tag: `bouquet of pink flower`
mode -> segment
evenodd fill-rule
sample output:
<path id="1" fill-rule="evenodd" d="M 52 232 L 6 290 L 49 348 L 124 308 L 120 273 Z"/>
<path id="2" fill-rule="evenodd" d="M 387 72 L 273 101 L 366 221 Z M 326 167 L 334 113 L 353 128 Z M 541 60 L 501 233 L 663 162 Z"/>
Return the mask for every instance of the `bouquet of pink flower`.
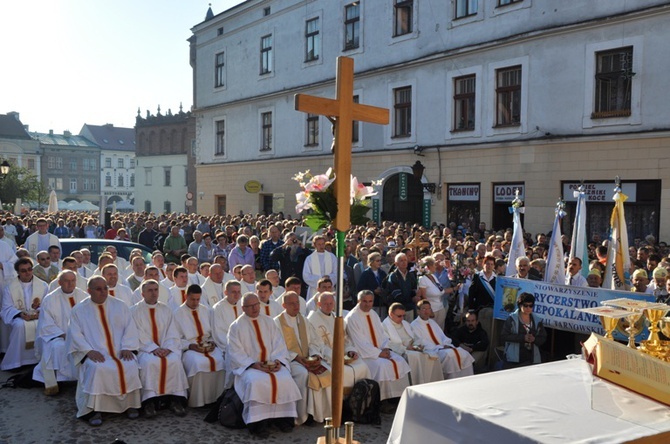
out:
<path id="1" fill-rule="evenodd" d="M 292 178 L 299 183 L 302 191 L 296 194 L 297 203 L 296 208 L 296 213 L 309 212 L 304 218 L 307 225 L 315 231 L 328 225 L 333 222 L 337 214 L 338 206 L 332 185 L 336 179 L 331 167 L 325 174 L 317 175 L 312 175 L 309 170 L 297 174 Z M 363 225 L 370 220 L 366 215 L 369 210 L 366 198 L 377 194 L 372 187 L 359 183 L 356 177 L 351 176 L 350 195 L 351 214 L 350 219 L 352 225 Z"/>

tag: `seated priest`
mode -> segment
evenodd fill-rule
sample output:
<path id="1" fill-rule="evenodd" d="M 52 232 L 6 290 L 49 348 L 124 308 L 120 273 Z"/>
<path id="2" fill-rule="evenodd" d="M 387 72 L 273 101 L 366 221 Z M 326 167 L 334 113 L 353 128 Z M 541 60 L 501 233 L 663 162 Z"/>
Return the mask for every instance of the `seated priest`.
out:
<path id="1" fill-rule="evenodd" d="M 409 379 L 410 367 L 402 357 L 391 350 L 388 344 L 389 340 L 377 313 L 372 310 L 374 299 L 374 292 L 367 290 L 363 290 L 358 293 L 358 303 L 349 313 L 345 319 L 345 329 L 347 334 L 370 370 L 371 378 L 380 384 L 380 397 L 382 401 L 382 411 L 391 412 L 405 388 L 409 385 Z"/>
<path id="2" fill-rule="evenodd" d="M 282 299 L 283 312 L 275 318 L 275 322 L 282 333 L 288 350 L 291 374 L 301 393 L 302 399 L 297 401 L 297 413 L 296 424 L 299 425 L 307 422 L 310 415 L 313 421 L 321 423 L 327 417 L 331 416 L 331 374 L 329 365 L 323 360 L 322 341 L 312 325 L 300 312 L 300 295 L 294 292 L 285 292 Z"/>
<path id="3" fill-rule="evenodd" d="M 422 346 L 425 352 L 438 358 L 442 365 L 442 369 L 445 379 L 451 379 L 472 375 L 474 359 L 467 351 L 459 347 L 454 347 L 450 338 L 448 338 L 433 319 L 433 312 L 429 301 L 423 300 L 419 302 L 419 317 L 412 322 L 411 326 L 414 333 L 415 344 Z"/>
<path id="4" fill-rule="evenodd" d="M 243 313 L 229 328 L 227 353 L 230 360 L 230 367 L 235 376 L 234 388 L 244 404 L 243 419 L 252 434 L 261 437 L 269 437 L 268 426 L 273 422 L 284 432 L 292 431 L 297 414 L 296 404 L 301 398 L 301 394 L 291 375 L 288 351 L 280 330 L 269 316 L 261 315 L 259 297 L 252 293 L 246 293 L 242 300 Z"/>
<path id="5" fill-rule="evenodd" d="M 333 292 L 323 292 L 318 294 L 317 305 L 317 309 L 308 315 L 308 319 L 320 337 L 323 344 L 322 347 L 323 358 L 332 366 L 332 350 L 334 338 L 334 332 L 335 316 L 333 312 L 335 305 L 335 300 Z M 356 381 L 370 377 L 369 369 L 365 363 L 359 356 L 346 334 L 344 339 L 345 355 L 345 361 L 343 377 L 343 386 L 345 391 L 350 390 Z"/>
<path id="6" fill-rule="evenodd" d="M 11 370 L 26 365 L 34 364 L 39 361 L 35 354 L 34 346 L 36 337 L 39 312 L 43 297 L 47 294 L 48 285 L 43 281 L 33 276 L 33 261 L 27 257 L 22 257 L 15 262 L 14 267 L 19 276 L 5 281 L 3 292 L 1 313 L 3 322 L 9 327 L 9 339 L 4 357 L 0 365 L 0 370 Z"/>
<path id="7" fill-rule="evenodd" d="M 182 403 L 187 397 L 189 385 L 181 358 L 181 341 L 177 327 L 173 320 L 173 311 L 164 303 L 159 301 L 159 289 L 161 285 L 154 279 L 143 280 L 139 288 L 142 294 L 143 300 L 139 302 L 130 309 L 138 331 L 139 339 L 139 349 L 138 360 L 140 367 L 140 379 L 142 383 L 142 400 L 146 417 L 150 418 L 156 415 L 156 402 L 162 400 L 169 401 L 170 409 L 178 416 L 185 416 L 185 411 Z"/>
<path id="8" fill-rule="evenodd" d="M 189 382 L 190 390 L 188 402 L 189 407 L 199 407 L 215 402 L 224 389 L 225 378 L 223 353 L 212 340 L 211 309 L 199 303 L 202 292 L 200 285 L 192 284 L 187 287 L 186 301 L 174 311 L 174 320 L 177 326 L 181 338 L 182 360 Z"/>
<path id="9" fill-rule="evenodd" d="M 45 383 L 45 394 L 51 396 L 59 393 L 58 381 L 76 381 L 77 373 L 72 361 L 68 359 L 65 339 L 71 314 L 72 308 L 87 297 L 87 293 L 77 288 L 77 273 L 66 269 L 60 273 L 58 280 L 59 287 L 44 297 L 41 305 L 37 329 L 36 352 L 41 362 L 34 368 L 33 379 Z"/>
<path id="10" fill-rule="evenodd" d="M 113 297 L 124 302 L 129 307 L 133 305 L 133 298 L 131 288 L 121 284 L 120 279 L 119 271 L 116 265 L 112 264 L 108 264 L 103 267 L 101 272 L 107 283 L 109 296 Z"/>
<path id="11" fill-rule="evenodd" d="M 388 310 L 388 317 L 383 320 L 382 324 L 389 339 L 388 347 L 396 353 L 404 357 L 407 361 L 411 369 L 411 382 L 413 385 L 439 381 L 443 380 L 442 365 L 435 355 L 430 355 L 426 353 L 421 345 L 415 343 L 412 329 L 409 322 L 404 320 L 405 312 L 405 306 L 400 303 L 392 303 Z"/>
<path id="12" fill-rule="evenodd" d="M 88 415 L 89 425 L 98 426 L 102 424 L 101 412 L 126 413 L 131 420 L 139 416 L 138 409 L 141 405 L 141 387 L 138 364 L 134 353 L 139 347 L 137 330 L 129 309 L 126 304 L 118 299 L 108 296 L 107 282 L 102 276 L 95 276 L 88 280 L 88 290 L 90 297 L 75 305 L 72 310 L 67 336 L 68 352 L 78 370 L 78 381 L 76 395 L 77 417 Z"/>
<path id="13" fill-rule="evenodd" d="M 221 349 L 224 356 L 224 362 L 226 374 L 225 388 L 232 386 L 233 380 L 233 375 L 230 369 L 230 361 L 227 355 L 227 338 L 230 326 L 242 313 L 239 302 L 241 298 L 241 287 L 239 282 L 235 280 L 230 280 L 225 283 L 224 295 L 223 299 L 216 303 L 212 309 L 212 334 L 215 344 Z"/>

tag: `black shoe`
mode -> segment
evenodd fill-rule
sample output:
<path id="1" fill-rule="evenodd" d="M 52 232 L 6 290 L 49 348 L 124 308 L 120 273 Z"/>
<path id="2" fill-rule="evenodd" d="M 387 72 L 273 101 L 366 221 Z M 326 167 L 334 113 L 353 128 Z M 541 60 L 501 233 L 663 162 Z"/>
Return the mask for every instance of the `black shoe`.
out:
<path id="1" fill-rule="evenodd" d="M 186 416 L 186 412 L 180 401 L 176 400 L 173 400 L 170 405 L 170 409 L 176 416 L 181 417 L 182 417 Z"/>
<path id="2" fill-rule="evenodd" d="M 381 400 L 380 411 L 381 413 L 388 414 L 394 413 L 396 411 L 397 405 L 395 405 L 387 399 L 382 401 Z"/>
<path id="3" fill-rule="evenodd" d="M 133 408 L 129 408 L 126 412 L 126 416 L 130 419 L 136 419 L 139 417 L 139 413 L 137 409 Z M 155 415 L 155 411 L 154 409 L 154 413 Z"/>
<path id="4" fill-rule="evenodd" d="M 247 428 L 248 428 L 251 435 L 258 438 L 265 439 L 269 437 L 270 433 L 267 428 L 265 421 L 257 421 L 259 422 L 251 423 L 247 424 Z"/>
<path id="5" fill-rule="evenodd" d="M 287 433 L 292 431 L 294 427 L 295 422 L 294 418 L 278 418 L 280 419 L 276 419 L 275 424 L 280 431 L 284 433 Z"/>
<path id="6" fill-rule="evenodd" d="M 89 425 L 94 426 L 92 427 L 97 427 L 102 425 L 102 418 L 101 413 L 95 412 L 94 413 L 88 420 Z"/>
<path id="7" fill-rule="evenodd" d="M 155 417 L 157 413 L 156 412 L 155 404 L 152 402 L 148 402 L 144 407 L 144 411 L 146 419 L 147 418 L 151 418 Z"/>

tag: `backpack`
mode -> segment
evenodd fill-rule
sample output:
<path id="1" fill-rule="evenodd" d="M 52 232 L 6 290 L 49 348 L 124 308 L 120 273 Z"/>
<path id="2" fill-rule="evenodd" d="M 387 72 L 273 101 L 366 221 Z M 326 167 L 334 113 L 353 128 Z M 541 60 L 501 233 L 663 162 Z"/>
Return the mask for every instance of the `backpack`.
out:
<path id="1" fill-rule="evenodd" d="M 223 393 L 218 413 L 218 419 L 221 424 L 226 427 L 236 429 L 240 429 L 246 426 L 242 418 L 243 408 L 244 406 L 233 386 Z"/>
<path id="2" fill-rule="evenodd" d="M 360 424 L 372 424 L 377 425 L 381 424 L 380 407 L 380 390 L 379 385 L 376 381 L 369 379 L 362 379 L 355 383 L 349 396 L 344 400 L 342 414 L 343 420 L 348 421 L 353 421 Z"/>

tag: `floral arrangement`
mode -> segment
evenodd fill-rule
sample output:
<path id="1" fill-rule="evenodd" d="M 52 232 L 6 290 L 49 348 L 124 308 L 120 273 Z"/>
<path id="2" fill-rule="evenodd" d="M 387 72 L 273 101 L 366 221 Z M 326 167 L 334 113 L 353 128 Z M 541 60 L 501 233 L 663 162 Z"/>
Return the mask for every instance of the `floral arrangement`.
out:
<path id="1" fill-rule="evenodd" d="M 313 175 L 309 170 L 296 174 L 292 179 L 298 182 L 302 191 L 296 194 L 297 203 L 296 208 L 296 213 L 309 212 L 304 218 L 306 224 L 315 231 L 325 227 L 334 221 L 337 214 L 338 208 L 334 190 L 331 186 L 336 177 L 331 168 L 325 174 Z M 370 209 L 367 204 L 366 198 L 377 194 L 373 187 L 369 187 L 359 183 L 356 177 L 351 176 L 350 195 L 350 220 L 352 225 L 363 225 L 370 220 L 366 215 Z M 373 183 L 374 187 L 380 183 Z"/>

